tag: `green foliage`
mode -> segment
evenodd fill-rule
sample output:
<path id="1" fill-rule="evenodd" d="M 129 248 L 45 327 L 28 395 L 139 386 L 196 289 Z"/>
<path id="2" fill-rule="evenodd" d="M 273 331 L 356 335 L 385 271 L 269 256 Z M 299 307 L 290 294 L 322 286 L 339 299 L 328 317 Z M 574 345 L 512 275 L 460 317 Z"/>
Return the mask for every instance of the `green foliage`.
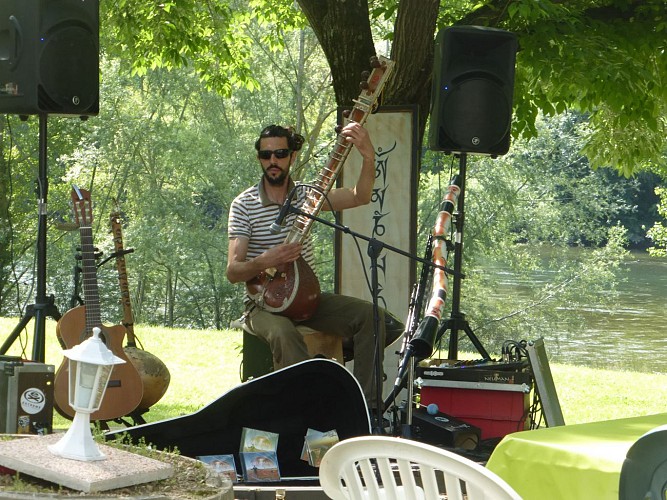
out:
<path id="1" fill-rule="evenodd" d="M 653 240 L 655 246 L 649 249 L 649 251 L 652 255 L 659 256 L 667 256 L 667 225 L 663 222 L 659 222 L 652 226 L 647 233 L 648 237 Z M 656 193 L 660 198 L 660 203 L 658 207 L 658 211 L 663 218 L 663 220 L 667 220 L 667 189 L 663 187 L 656 188 Z"/>
<path id="2" fill-rule="evenodd" d="M 273 52 L 285 49 L 287 36 L 293 31 L 302 29 L 306 26 L 305 19 L 292 1 L 277 1 L 255 0 L 247 2 L 219 0 L 203 3 L 189 0 L 147 4 L 133 0 L 120 0 L 114 4 L 102 4 L 101 18 L 103 45 L 111 56 L 120 59 L 132 75 L 145 76 L 149 70 L 192 67 L 207 89 L 229 97 L 235 89 L 259 90 L 258 72 L 252 66 L 257 43 Z M 261 27 L 258 39 L 252 36 L 257 26 Z"/>
<path id="3" fill-rule="evenodd" d="M 290 2 L 274 3 L 269 10 L 264 2 L 258 0 L 248 3 L 229 1 L 212 1 L 203 3 L 192 0 L 167 1 L 159 4 L 128 0 L 117 0 L 115 3 L 101 3 L 101 35 L 104 47 L 111 57 L 119 57 L 132 75 L 145 76 L 149 70 L 192 67 L 206 87 L 229 97 L 235 88 L 257 89 L 260 85 L 251 68 L 253 41 L 248 32 L 251 27 L 253 18 L 272 29 L 263 32 L 262 38 L 273 50 L 284 47 L 284 33 L 303 27 L 304 22 L 298 11 L 294 10 Z"/>
<path id="4" fill-rule="evenodd" d="M 636 199 L 641 198 L 638 180 L 621 178 L 609 169 L 594 171 L 578 153 L 585 130 L 585 123 L 580 116 L 569 114 L 558 118 L 538 121 L 539 137 L 527 144 L 517 140 L 508 156 L 494 159 L 469 156 L 466 181 L 463 268 L 466 277 L 462 282 L 462 307 L 470 317 L 474 329 L 491 345 L 510 339 L 536 338 L 546 332 L 557 337 L 559 332 L 576 331 L 582 319 L 576 314 L 562 315 L 563 310 L 575 310 L 579 303 L 615 304 L 614 289 L 623 276 L 619 266 L 626 254 L 627 229 L 621 225 L 635 209 Z M 420 235 L 423 239 L 433 226 L 438 205 L 451 174 L 435 171 L 422 174 L 420 190 Z M 502 275 L 526 284 L 517 292 L 503 287 Z M 424 161 L 425 166 L 438 159 L 428 154 Z M 506 293 L 517 293 L 508 301 Z M 453 281 L 450 277 L 450 306 Z"/>
<path id="5" fill-rule="evenodd" d="M 632 18 L 601 19 L 593 16 L 588 3 L 516 2 L 509 5 L 510 22 L 528 26 L 540 21 L 540 29 L 520 34 L 520 51 L 517 57 L 517 79 L 515 93 L 517 119 L 514 130 L 527 136 L 535 136 L 533 124 L 537 109 L 548 115 L 559 114 L 569 109 L 590 113 L 590 129 L 582 150 L 593 166 L 613 166 L 628 176 L 651 161 L 662 157 L 667 133 L 665 84 L 664 45 L 664 25 L 654 25 L 660 14 L 652 11 L 657 5 L 640 8 Z"/>
<path id="6" fill-rule="evenodd" d="M 295 7 L 295 0 L 250 0 L 249 5 L 252 11 L 252 15 L 258 22 L 260 27 L 263 28 L 260 40 L 260 45 L 267 47 L 272 51 L 284 50 L 287 46 L 285 36 L 289 32 L 295 30 L 302 30 L 307 28 L 307 21 L 299 9 Z"/>

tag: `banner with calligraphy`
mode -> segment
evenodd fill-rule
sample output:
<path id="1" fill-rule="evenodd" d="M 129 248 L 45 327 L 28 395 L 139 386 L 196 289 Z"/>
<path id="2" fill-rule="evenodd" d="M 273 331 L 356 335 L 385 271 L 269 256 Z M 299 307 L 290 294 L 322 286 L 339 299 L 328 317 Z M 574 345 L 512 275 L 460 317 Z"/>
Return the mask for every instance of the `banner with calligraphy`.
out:
<path id="1" fill-rule="evenodd" d="M 412 259 L 388 249 L 385 245 L 397 248 L 411 255 L 415 255 L 416 244 L 417 196 L 418 173 L 417 112 L 415 107 L 384 106 L 369 116 L 365 126 L 369 133 L 376 152 L 376 178 L 371 202 L 367 205 L 341 212 L 341 223 L 354 231 L 377 241 L 383 248 L 378 257 L 378 302 L 402 321 L 406 320 L 416 265 Z M 364 276 L 364 267 L 370 282 L 371 274 L 371 262 L 368 252 L 369 242 L 358 239 L 361 256 L 351 235 L 338 233 L 336 239 L 336 292 L 372 301 L 371 291 Z M 350 187 L 354 185 L 358 177 L 361 160 L 359 153 L 354 148 L 339 178 L 339 185 Z M 395 350 L 387 349 L 387 356 Z"/>

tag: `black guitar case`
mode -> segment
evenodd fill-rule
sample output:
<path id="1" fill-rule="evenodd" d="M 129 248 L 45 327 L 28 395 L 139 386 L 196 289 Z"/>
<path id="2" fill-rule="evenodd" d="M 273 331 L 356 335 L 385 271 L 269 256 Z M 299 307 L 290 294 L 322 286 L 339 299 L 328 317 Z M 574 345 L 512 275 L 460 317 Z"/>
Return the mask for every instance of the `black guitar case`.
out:
<path id="1" fill-rule="evenodd" d="M 181 454 L 193 458 L 200 455 L 234 454 L 238 471 L 240 472 L 239 450 L 241 433 L 244 427 L 279 433 L 277 452 L 281 478 L 318 476 L 318 470 L 300 459 L 307 429 L 311 428 L 323 432 L 336 429 L 340 440 L 371 433 L 367 406 L 360 386 L 352 374 L 337 362 L 325 359 L 312 359 L 291 366 L 241 384 L 198 411 L 189 415 L 141 425 L 107 433 L 106 440 L 115 439 L 127 434 L 135 444 L 141 439 L 159 449 L 178 449 Z"/>

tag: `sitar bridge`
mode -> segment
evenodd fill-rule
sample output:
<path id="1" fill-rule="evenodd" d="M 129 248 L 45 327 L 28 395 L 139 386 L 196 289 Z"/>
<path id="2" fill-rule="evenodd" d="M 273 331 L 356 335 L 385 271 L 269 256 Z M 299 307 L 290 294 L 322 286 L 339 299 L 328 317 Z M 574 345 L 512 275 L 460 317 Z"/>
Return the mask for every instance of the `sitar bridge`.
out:
<path id="1" fill-rule="evenodd" d="M 265 274 L 271 278 L 272 279 L 274 279 L 278 271 L 277 268 L 273 267 L 272 267 L 265 270 Z"/>

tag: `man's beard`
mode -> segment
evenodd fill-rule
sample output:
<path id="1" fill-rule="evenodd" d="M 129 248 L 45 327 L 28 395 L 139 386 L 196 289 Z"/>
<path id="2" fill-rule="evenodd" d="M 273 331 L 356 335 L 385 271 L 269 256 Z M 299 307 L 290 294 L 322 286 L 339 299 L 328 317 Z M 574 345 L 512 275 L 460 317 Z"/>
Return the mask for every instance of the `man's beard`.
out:
<path id="1" fill-rule="evenodd" d="M 281 174 L 277 177 L 273 177 L 269 176 L 267 171 L 265 171 L 264 176 L 266 180 L 270 185 L 275 186 L 280 186 L 284 184 L 288 176 L 288 172 L 281 172 Z"/>

